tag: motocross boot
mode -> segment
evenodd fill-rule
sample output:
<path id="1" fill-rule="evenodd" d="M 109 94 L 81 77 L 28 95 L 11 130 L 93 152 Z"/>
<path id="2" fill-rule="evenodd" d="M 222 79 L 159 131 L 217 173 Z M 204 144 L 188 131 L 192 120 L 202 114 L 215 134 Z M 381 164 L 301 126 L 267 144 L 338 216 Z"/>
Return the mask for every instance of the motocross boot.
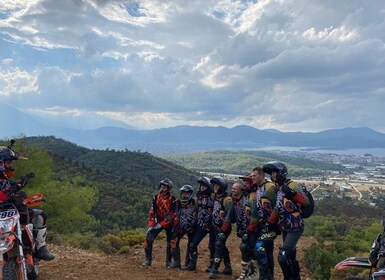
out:
<path id="1" fill-rule="evenodd" d="M 224 254 L 223 258 L 224 262 L 224 266 L 225 266 L 222 272 L 225 275 L 232 275 L 232 269 L 231 265 L 230 256 L 228 251 L 227 250 Z"/>
<path id="2" fill-rule="evenodd" d="M 180 249 L 178 246 L 177 248 L 173 248 L 171 249 L 171 253 L 173 260 L 173 261 L 169 268 L 172 269 L 181 269 L 181 262 Z"/>
<path id="3" fill-rule="evenodd" d="M 47 228 L 45 227 L 41 227 L 43 228 L 37 228 L 37 235 L 36 239 L 37 247 L 36 245 L 37 251 L 37 256 L 41 259 L 47 261 L 53 261 L 51 260 L 55 259 L 55 255 L 50 252 L 46 246 L 46 236 Z"/>
<path id="4" fill-rule="evenodd" d="M 248 274 L 247 280 L 257 280 L 262 279 L 264 278 L 260 278 L 260 274 L 259 267 L 257 261 L 258 260 L 252 260 L 251 262 L 249 276 Z"/>
<path id="5" fill-rule="evenodd" d="M 190 261 L 187 267 L 187 270 L 192 271 L 196 270 L 197 261 L 198 257 L 198 253 L 197 252 L 193 252 L 190 257 Z"/>
<path id="6" fill-rule="evenodd" d="M 152 246 L 150 247 L 145 247 L 145 260 L 142 265 L 143 266 L 147 267 L 151 266 L 152 260 Z"/>
<path id="7" fill-rule="evenodd" d="M 209 274 L 209 279 L 216 279 L 218 275 L 218 270 L 221 260 L 222 259 L 216 258 L 215 259 L 211 268 L 210 275 Z"/>
<path id="8" fill-rule="evenodd" d="M 167 246 L 166 251 L 166 268 L 170 268 L 172 263 L 172 257 L 171 250 L 171 246 Z"/>
<path id="9" fill-rule="evenodd" d="M 211 272 L 212 267 L 214 263 L 214 258 L 212 258 L 211 257 L 210 262 L 205 271 L 205 272 L 209 272 L 207 273 Z"/>
<path id="10" fill-rule="evenodd" d="M 185 260 L 185 264 L 183 269 L 185 270 L 189 270 L 187 269 L 190 262 L 190 255 L 188 250 L 186 251 Z"/>
<path id="11" fill-rule="evenodd" d="M 251 262 L 245 262 L 243 260 L 241 264 L 242 268 L 241 275 L 236 279 L 238 280 L 246 280 L 249 273 L 249 270 Z"/>

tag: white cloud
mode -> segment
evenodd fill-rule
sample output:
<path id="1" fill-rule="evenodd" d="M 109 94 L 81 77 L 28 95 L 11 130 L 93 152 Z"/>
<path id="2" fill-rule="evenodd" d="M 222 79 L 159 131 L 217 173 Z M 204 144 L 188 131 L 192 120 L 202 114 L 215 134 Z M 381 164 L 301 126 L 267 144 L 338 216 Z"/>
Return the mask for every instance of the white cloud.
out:
<path id="1" fill-rule="evenodd" d="M 276 128 L 284 130 L 314 130 L 346 126 L 370 126 L 374 128 L 383 128 L 381 121 L 385 116 L 380 104 L 385 104 L 385 46 L 385 6 L 381 0 L 371 2 L 363 1 L 300 0 L 220 1 L 168 1 L 154 0 L 132 1 L 56 1 L 50 0 L 28 1 L 7 1 L 0 7 L 0 46 L 4 51 L 0 80 L 2 87 L 0 94 L 10 102 L 14 94 L 29 93 L 18 99 L 18 106 L 37 109 L 57 106 L 71 110 L 93 111 L 133 123 L 140 127 L 159 127 L 180 124 L 203 124 L 226 125 L 248 124 L 263 128 Z M 372 118 L 364 106 L 377 109 L 378 118 Z M 37 53 L 40 59 L 33 60 Z"/>

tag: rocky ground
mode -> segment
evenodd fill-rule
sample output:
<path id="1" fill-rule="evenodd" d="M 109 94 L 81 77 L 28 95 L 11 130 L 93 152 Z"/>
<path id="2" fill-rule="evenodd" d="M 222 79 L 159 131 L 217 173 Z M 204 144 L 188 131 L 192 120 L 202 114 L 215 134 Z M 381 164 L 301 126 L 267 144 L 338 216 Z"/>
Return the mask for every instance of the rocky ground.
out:
<path id="1" fill-rule="evenodd" d="M 200 255 L 198 261 L 198 268 L 196 272 L 191 272 L 180 270 L 170 270 L 166 269 L 164 264 L 165 254 L 165 245 L 163 240 L 156 241 L 154 247 L 154 259 L 153 264 L 150 268 L 145 268 L 141 266 L 144 256 L 143 248 L 135 248 L 127 255 L 111 255 L 107 256 L 78 249 L 69 246 L 49 244 L 49 248 L 58 256 L 53 262 L 41 262 L 39 280 L 73 279 L 85 280 L 104 279 L 155 279 L 159 280 L 172 279 L 208 279 L 208 274 L 204 271 L 209 259 L 209 253 L 207 247 L 207 240 L 205 239 L 200 246 Z M 231 254 L 234 273 L 233 276 L 228 276 L 220 275 L 219 279 L 235 279 L 239 276 L 241 269 L 240 262 L 239 239 L 234 236 L 230 236 L 228 243 Z M 298 251 L 298 257 L 302 270 L 302 279 L 311 279 L 310 272 L 304 267 L 303 260 L 303 249 L 311 245 L 315 239 L 307 238 L 301 238 Z M 283 279 L 279 266 L 276 264 L 275 279 Z M 184 254 L 186 244 L 186 240 L 182 240 L 181 247 Z M 276 242 L 276 255 L 281 242 L 280 237 Z"/>

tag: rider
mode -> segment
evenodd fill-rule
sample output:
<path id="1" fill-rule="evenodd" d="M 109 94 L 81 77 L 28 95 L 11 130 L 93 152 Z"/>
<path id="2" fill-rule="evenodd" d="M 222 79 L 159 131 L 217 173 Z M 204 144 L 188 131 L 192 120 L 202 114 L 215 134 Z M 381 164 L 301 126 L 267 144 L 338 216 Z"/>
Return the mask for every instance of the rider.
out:
<path id="1" fill-rule="evenodd" d="M 174 225 L 172 238 L 171 243 L 171 251 L 172 257 L 174 261 L 170 268 L 176 269 L 180 269 L 181 267 L 180 246 L 179 248 L 180 241 L 184 235 L 188 235 L 188 241 L 187 248 L 189 248 L 193 235 L 196 223 L 197 217 L 197 211 L 196 202 L 193 198 L 193 187 L 189 185 L 185 185 L 180 188 L 180 198 L 176 202 L 176 216 L 174 221 Z M 185 268 L 186 270 L 190 261 L 188 249 L 186 253 L 185 264 Z"/>
<path id="2" fill-rule="evenodd" d="M 374 240 L 369 256 L 369 261 L 373 267 L 377 269 L 382 268 L 385 266 L 385 220 L 381 220 L 381 225 L 383 226 L 384 230 L 382 233 L 378 234 L 376 239 Z"/>
<path id="3" fill-rule="evenodd" d="M 251 243 L 256 239 L 251 237 L 252 233 L 248 231 L 251 216 L 250 213 L 248 186 L 246 190 L 243 181 L 238 181 L 233 184 L 232 189 L 232 196 L 233 210 L 235 221 L 237 225 L 237 236 L 241 238 L 241 242 L 240 249 L 242 257 L 242 270 L 241 274 L 236 280 L 257 279 L 256 275 L 254 274 L 254 270 L 251 263 L 252 247 Z M 245 181 L 245 176 L 240 178 Z M 246 183 L 247 186 L 247 180 Z"/>
<path id="4" fill-rule="evenodd" d="M 211 268 L 209 278 L 213 279 L 217 278 L 219 265 L 223 258 L 225 267 L 222 274 L 228 275 L 232 275 L 232 270 L 229 251 L 226 246 L 226 241 L 231 232 L 231 226 L 233 211 L 233 209 L 231 201 L 231 197 L 227 196 L 227 184 L 224 178 L 219 176 L 213 176 L 210 181 L 213 186 L 214 192 L 214 203 L 212 215 L 212 221 L 213 229 L 212 227 L 213 236 L 210 240 L 211 246 L 215 247 L 214 262 Z"/>
<path id="5" fill-rule="evenodd" d="M 280 249 L 278 259 L 280 265 L 284 276 L 284 280 L 300 280 L 300 267 L 298 262 L 296 259 L 296 245 L 302 234 L 304 229 L 304 220 L 301 214 L 301 207 L 309 206 L 310 202 L 306 195 L 302 193 L 299 185 L 295 182 L 287 178 L 288 171 L 286 165 L 280 162 L 273 161 L 263 165 L 263 171 L 266 173 L 271 174 L 271 179 L 276 185 L 278 189 L 276 205 L 266 224 L 266 228 L 264 231 L 269 232 L 274 229 L 273 225 L 278 223 L 283 236 L 283 245 Z"/>
<path id="6" fill-rule="evenodd" d="M 254 251 L 258 261 L 259 269 L 259 279 L 264 280 L 274 280 L 274 258 L 273 254 L 274 250 L 274 241 L 277 236 L 278 227 L 268 229 L 264 227 L 276 203 L 277 189 L 273 182 L 265 180 L 265 174 L 262 167 L 255 167 L 252 172 L 253 184 L 257 188 L 256 192 L 257 200 L 255 209 L 252 213 L 252 220 L 257 226 L 258 238 L 255 244 Z"/>
<path id="7" fill-rule="evenodd" d="M 41 259 L 46 261 L 50 261 L 56 258 L 52 253 L 48 249 L 46 245 L 46 237 L 47 229 L 46 225 L 47 215 L 44 210 L 40 209 L 32 209 L 28 208 L 27 210 L 30 221 L 33 225 L 34 229 L 36 241 L 37 256 Z M 15 173 L 12 164 L 13 160 L 26 159 L 18 154 L 10 147 L 5 147 L 1 146 L 0 149 L 0 159 L 3 163 L 3 169 L 4 169 L 2 177 L 6 180 L 8 180 L 8 186 L 18 187 L 19 184 L 11 180 Z M 21 202 L 17 205 L 21 205 L 23 200 L 27 197 L 26 192 L 20 188 L 18 192 L 13 195 L 13 200 Z"/>
<path id="8" fill-rule="evenodd" d="M 147 267 L 151 266 L 152 260 L 152 253 L 153 243 L 156 238 L 163 229 L 166 231 L 167 246 L 166 255 L 166 266 L 168 269 L 171 265 L 171 261 L 172 257 L 171 252 L 171 242 L 172 236 L 173 222 L 175 217 L 176 205 L 176 199 L 171 193 L 172 188 L 173 184 L 171 180 L 167 178 L 159 182 L 159 190 L 158 194 L 153 197 L 152 204 L 149 213 L 148 225 L 149 227 L 146 234 L 145 241 L 145 260 L 142 265 Z"/>
<path id="9" fill-rule="evenodd" d="M 197 222 L 195 231 L 191 241 L 188 248 L 188 252 L 189 262 L 186 270 L 194 271 L 196 267 L 198 256 L 198 246 L 205 236 L 209 233 L 211 234 L 212 212 L 213 207 L 212 186 L 208 177 L 200 177 L 197 181 L 199 185 L 199 190 L 196 195 L 197 215 Z M 209 245 L 211 263 L 215 262 L 214 261 L 214 247 Z M 211 272 L 211 265 L 210 270 Z"/>

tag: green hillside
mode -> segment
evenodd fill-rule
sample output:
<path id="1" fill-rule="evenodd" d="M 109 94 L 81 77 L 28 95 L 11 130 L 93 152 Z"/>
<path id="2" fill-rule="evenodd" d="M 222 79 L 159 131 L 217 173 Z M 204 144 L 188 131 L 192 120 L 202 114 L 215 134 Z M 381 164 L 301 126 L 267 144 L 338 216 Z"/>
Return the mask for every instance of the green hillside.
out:
<path id="1" fill-rule="evenodd" d="M 77 200 L 87 199 L 87 204 L 83 201 L 77 207 L 90 210 L 85 212 L 93 223 L 88 222 L 87 230 L 91 229 L 100 235 L 110 232 L 118 232 L 122 230 L 133 229 L 145 226 L 152 195 L 156 192 L 156 188 L 160 180 L 167 177 L 174 181 L 174 192 L 178 195 L 178 188 L 185 184 L 196 185 L 196 178 L 200 175 L 182 167 L 147 153 L 127 151 L 101 150 L 92 150 L 52 137 L 31 137 L 17 140 L 15 150 L 27 156 L 29 160 L 15 162 L 18 177 L 33 170 L 37 175 L 31 183 L 31 190 L 43 191 L 47 196 L 47 200 L 55 202 L 45 204 L 45 208 L 71 207 L 59 204 L 63 196 L 71 196 L 81 191 L 86 193 L 80 193 L 72 199 Z M 44 187 L 54 183 L 56 186 L 48 189 Z M 52 209 L 53 216 L 57 217 L 56 210 Z M 71 220 L 75 220 L 75 217 L 66 217 Z M 0 144 L 7 145 L 7 141 Z"/>
<path id="2" fill-rule="evenodd" d="M 343 166 L 322 161 L 318 161 L 302 158 L 292 156 L 280 155 L 276 153 L 261 151 L 229 151 L 221 150 L 219 151 L 212 151 L 187 154 L 167 155 L 162 155 L 161 157 L 190 169 L 199 171 L 210 172 L 214 172 L 236 174 L 247 174 L 256 166 L 260 166 L 269 161 L 275 160 L 287 163 L 290 175 L 294 177 L 301 176 L 312 176 L 321 175 L 324 170 L 343 170 Z"/>

